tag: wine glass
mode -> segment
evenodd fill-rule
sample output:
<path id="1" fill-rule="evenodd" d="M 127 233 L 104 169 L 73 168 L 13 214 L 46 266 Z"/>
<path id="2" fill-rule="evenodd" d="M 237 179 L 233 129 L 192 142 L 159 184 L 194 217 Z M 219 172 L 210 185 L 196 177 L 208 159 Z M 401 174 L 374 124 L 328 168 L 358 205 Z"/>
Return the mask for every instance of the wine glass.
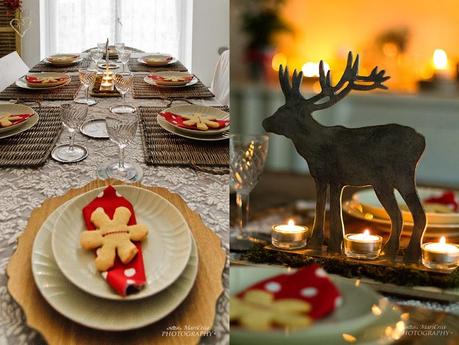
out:
<path id="1" fill-rule="evenodd" d="M 89 55 L 92 60 L 95 64 L 95 68 L 93 68 L 97 71 L 98 64 L 100 60 L 101 60 L 103 56 L 103 52 L 99 49 L 97 48 L 93 48 L 95 49 L 91 49 Z"/>
<path id="2" fill-rule="evenodd" d="M 88 153 L 86 148 L 83 146 L 74 144 L 75 134 L 84 121 L 88 113 L 89 106 L 86 104 L 62 104 L 60 107 L 61 118 L 62 122 L 69 132 L 70 136 L 70 143 L 56 146 L 52 152 L 52 156 L 55 160 L 66 163 L 77 162 L 82 160 L 87 157 Z"/>
<path id="3" fill-rule="evenodd" d="M 123 72 L 114 74 L 114 81 L 115 87 L 120 94 L 122 95 L 123 103 L 109 108 L 111 112 L 117 114 L 128 113 L 132 113 L 136 111 L 135 107 L 126 103 L 125 97 L 127 92 L 133 87 L 133 81 L 134 75 L 130 72 Z"/>
<path id="4" fill-rule="evenodd" d="M 120 42 L 114 44 L 115 48 L 115 49 L 117 53 L 118 57 L 118 61 L 120 56 L 120 55 L 125 49 L 125 44 Z"/>
<path id="5" fill-rule="evenodd" d="M 85 98 L 78 98 L 74 100 L 74 102 L 79 103 L 90 105 L 94 105 L 98 102 L 94 99 L 89 97 L 89 90 L 90 86 L 94 84 L 97 75 L 97 71 L 91 70 L 80 69 L 79 72 L 79 77 L 80 81 L 83 85 L 83 87 L 85 90 Z"/>
<path id="6" fill-rule="evenodd" d="M 251 237 L 246 228 L 248 220 L 249 206 L 249 194 L 256 185 L 263 170 L 268 151 L 269 136 L 265 135 L 252 136 L 241 135 L 230 135 L 230 158 L 231 180 L 231 187 L 236 193 L 236 203 L 237 207 L 236 224 L 238 231 L 236 239 L 241 241 L 256 240 L 255 238 Z"/>
<path id="7" fill-rule="evenodd" d="M 123 66 L 123 67 L 122 71 L 125 72 L 126 68 L 125 69 L 127 62 L 128 64 L 131 55 L 131 51 L 127 50 L 125 50 L 120 53 L 119 54 L 119 59 L 121 62 Z"/>
<path id="8" fill-rule="evenodd" d="M 129 145 L 134 140 L 139 121 L 138 117 L 136 113 L 124 113 L 122 114 L 114 114 L 106 118 L 106 125 L 110 140 L 117 144 L 119 149 L 119 157 L 118 161 L 105 163 L 98 168 L 97 174 L 101 179 L 112 178 L 118 179 L 123 181 L 134 182 L 138 181 L 142 178 L 143 174 L 142 168 L 135 162 L 125 162 L 124 148 Z"/>

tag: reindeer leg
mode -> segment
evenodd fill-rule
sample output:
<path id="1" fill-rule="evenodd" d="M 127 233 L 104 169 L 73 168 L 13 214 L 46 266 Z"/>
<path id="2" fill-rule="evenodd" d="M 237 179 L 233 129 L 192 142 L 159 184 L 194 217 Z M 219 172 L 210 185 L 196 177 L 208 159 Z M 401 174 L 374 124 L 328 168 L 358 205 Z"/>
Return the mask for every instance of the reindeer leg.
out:
<path id="1" fill-rule="evenodd" d="M 342 203 L 341 205 L 343 187 L 338 185 L 330 185 L 330 236 L 328 242 L 328 252 L 333 253 L 341 253 L 341 247 L 343 239 L 343 232 L 344 228 L 342 216 Z"/>
<path id="2" fill-rule="evenodd" d="M 379 186 L 374 186 L 375 191 L 378 198 L 384 208 L 388 214 L 391 220 L 391 234 L 389 239 L 386 243 L 383 250 L 385 255 L 394 261 L 397 255 L 399 248 L 400 237 L 403 224 L 403 222 L 400 210 L 394 194 L 394 189 L 386 185 Z"/>
<path id="3" fill-rule="evenodd" d="M 410 182 L 399 187 L 398 189 L 406 203 L 413 217 L 414 224 L 409 244 L 404 257 L 404 261 L 407 263 L 418 263 L 421 256 L 421 244 L 423 235 L 427 224 L 425 212 L 416 190 L 416 189 L 413 177 Z"/>
<path id="4" fill-rule="evenodd" d="M 325 208 L 327 196 L 327 184 L 315 179 L 316 193 L 316 205 L 314 223 L 311 237 L 308 242 L 307 249 L 320 249 L 322 248 L 324 233 L 324 228 Z"/>

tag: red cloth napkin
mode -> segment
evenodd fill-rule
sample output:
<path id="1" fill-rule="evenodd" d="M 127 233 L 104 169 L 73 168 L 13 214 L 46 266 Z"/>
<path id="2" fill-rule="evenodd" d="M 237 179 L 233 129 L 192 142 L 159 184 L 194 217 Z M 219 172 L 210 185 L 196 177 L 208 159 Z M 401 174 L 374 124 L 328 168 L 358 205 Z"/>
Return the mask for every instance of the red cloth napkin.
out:
<path id="1" fill-rule="evenodd" d="M 437 197 L 430 197 L 423 201 L 426 203 L 434 203 L 446 205 L 450 207 L 456 212 L 458 211 L 459 206 L 457 200 L 456 202 L 456 197 L 454 192 L 452 191 L 445 191 L 444 193 Z"/>
<path id="2" fill-rule="evenodd" d="M 146 281 L 141 244 L 140 242 L 135 242 L 139 253 L 127 264 L 123 264 L 117 256 L 114 267 L 108 271 L 101 274 L 109 285 L 120 295 L 126 296 L 129 287 L 133 287 L 137 290 L 144 286 Z M 117 207 L 123 206 L 129 209 L 132 214 L 130 219 L 127 225 L 137 225 L 134 210 L 132 204 L 118 193 L 114 187 L 108 186 L 105 190 L 98 195 L 93 201 L 83 208 L 83 215 L 86 226 L 88 230 L 95 230 L 95 227 L 90 220 L 92 212 L 98 207 L 102 207 L 110 218 L 112 218 Z"/>
<path id="3" fill-rule="evenodd" d="M 13 116 L 19 117 L 21 118 L 13 121 L 11 121 L 12 123 L 12 125 L 10 126 L 18 124 L 25 121 L 26 120 L 34 114 L 10 114 Z M 11 126 L 4 127 L 0 125 L 1 128 L 7 128 Z M 6 115 L 5 113 L 4 115 Z"/>
<path id="4" fill-rule="evenodd" d="M 159 114 L 166 120 L 166 121 L 179 127 L 191 129 L 198 130 L 196 126 L 196 125 L 191 126 L 183 124 L 183 122 L 187 120 L 177 114 L 172 113 L 170 112 L 164 111 Z M 229 125 L 230 121 L 228 120 L 213 120 L 219 124 L 219 127 L 215 129 L 218 129 L 223 128 Z M 209 131 L 210 130 L 214 129 L 214 128 L 209 128 Z"/>
<path id="5" fill-rule="evenodd" d="M 315 320 L 320 319 L 331 313 L 334 309 L 342 304 L 342 298 L 339 291 L 329 278 L 326 272 L 318 265 L 313 264 L 288 274 L 283 274 L 266 279 L 251 286 L 238 294 L 237 297 L 242 298 L 248 291 L 255 290 L 261 290 L 273 294 L 274 300 L 291 299 L 297 299 L 305 301 L 311 305 L 311 310 L 307 315 Z"/>

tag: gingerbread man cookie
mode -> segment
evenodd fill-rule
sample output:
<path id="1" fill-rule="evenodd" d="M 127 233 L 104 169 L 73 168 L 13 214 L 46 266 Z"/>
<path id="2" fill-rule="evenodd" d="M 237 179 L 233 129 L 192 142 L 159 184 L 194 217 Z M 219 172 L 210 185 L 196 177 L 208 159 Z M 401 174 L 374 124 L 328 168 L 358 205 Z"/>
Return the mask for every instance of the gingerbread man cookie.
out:
<path id="1" fill-rule="evenodd" d="M 196 113 L 195 114 L 189 115 L 179 115 L 183 118 L 187 120 L 183 122 L 184 125 L 191 126 L 196 125 L 197 129 L 205 131 L 209 129 L 209 127 L 212 128 L 219 128 L 219 123 L 217 122 L 215 117 L 207 116 L 202 114 Z"/>
<path id="2" fill-rule="evenodd" d="M 8 127 L 14 124 L 13 123 L 13 122 L 21 119 L 21 117 L 19 116 L 14 115 L 10 114 L 3 114 L 5 115 L 0 115 L 0 127 Z"/>
<path id="3" fill-rule="evenodd" d="M 148 230 L 145 225 L 127 225 L 131 216 L 131 211 L 125 207 L 120 207 L 116 208 L 113 219 L 110 219 L 102 207 L 98 207 L 91 215 L 91 222 L 98 228 L 95 230 L 81 232 L 80 243 L 83 248 L 87 250 L 92 250 L 98 248 L 95 262 L 96 268 L 100 271 L 105 271 L 109 269 L 114 265 L 116 253 L 122 262 L 126 264 L 132 260 L 138 252 L 137 247 L 130 241 L 141 241 L 145 239 L 148 233 Z"/>
<path id="4" fill-rule="evenodd" d="M 231 298 L 230 318 L 231 322 L 237 322 L 242 326 L 248 329 L 262 331 L 271 329 L 272 326 L 278 326 L 290 329 L 296 329 L 309 326 L 313 320 L 306 314 L 311 310 L 311 305 L 305 301 L 293 298 L 289 299 L 274 300 L 273 294 L 260 290 L 247 291 L 243 297 L 235 297 Z"/>

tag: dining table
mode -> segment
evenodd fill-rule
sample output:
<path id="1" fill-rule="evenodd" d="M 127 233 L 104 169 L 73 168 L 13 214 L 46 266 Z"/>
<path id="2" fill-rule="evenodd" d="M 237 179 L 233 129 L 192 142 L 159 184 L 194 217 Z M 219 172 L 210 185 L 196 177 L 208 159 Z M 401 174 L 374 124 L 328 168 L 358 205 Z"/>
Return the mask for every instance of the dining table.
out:
<path id="1" fill-rule="evenodd" d="M 37 345 L 46 343 L 40 334 L 27 326 L 26 316 L 8 292 L 7 283 L 6 267 L 17 245 L 17 240 L 26 226 L 32 211 L 43 203 L 46 199 L 65 194 L 68 190 L 81 187 L 96 179 L 97 168 L 104 162 L 117 159 L 118 151 L 117 145 L 109 140 L 90 138 L 77 132 L 75 139 L 75 143 L 85 146 L 89 152 L 87 158 L 77 163 L 65 164 L 56 161 L 49 157 L 43 165 L 36 167 L 0 167 L 0 180 L 2 184 L 0 193 L 0 344 L 29 345 Z M 180 196 L 192 210 L 199 214 L 206 226 L 213 230 L 221 238 L 221 245 L 227 254 L 229 253 L 229 219 L 228 190 L 229 176 L 226 172 L 217 174 L 190 166 L 156 165 L 145 164 L 143 144 L 140 129 L 134 140 L 126 149 L 125 155 L 129 160 L 137 162 L 143 169 L 143 178 L 141 182 L 144 186 L 164 187 Z M 216 316 L 211 334 L 201 339 L 201 344 L 229 344 L 228 289 L 229 259 L 226 266 L 221 278 L 226 291 L 220 296 L 216 308 Z M 97 104 L 89 107 L 88 119 L 102 119 L 110 114 L 109 107 L 120 102 L 121 98 L 95 97 Z M 138 108 L 143 106 L 167 108 L 171 101 L 165 98 L 133 98 L 131 90 L 126 97 L 126 102 Z M 214 96 L 205 99 L 191 98 L 185 101 L 189 103 L 212 106 L 220 105 Z M 41 106 L 59 106 L 72 100 L 40 100 Z M 68 132 L 63 130 L 57 140 L 56 145 L 69 142 Z M 78 80 L 78 71 L 67 72 L 74 80 Z M 86 54 L 82 54 L 87 64 L 93 66 Z M 186 104 L 183 100 L 176 100 L 173 105 Z M 77 97 L 84 96 L 84 90 L 79 89 Z M 132 53 L 132 59 L 137 58 L 141 53 Z M 143 72 L 132 72 L 137 76 Z"/>
<path id="2" fill-rule="evenodd" d="M 431 344 L 454 344 L 459 342 L 459 296 L 457 292 L 448 296 L 436 289 L 423 286 L 418 289 L 414 289 L 410 286 L 382 283 L 365 277 L 347 276 L 343 278 L 354 284 L 367 286 L 376 291 L 400 308 L 402 312 L 410 314 L 410 322 L 407 327 L 408 332 L 394 343 L 399 345 L 404 344 L 426 345 Z M 285 224 L 286 220 L 301 214 L 302 224 L 311 227 L 314 221 L 315 199 L 315 191 L 314 180 L 310 175 L 284 171 L 268 171 L 263 171 L 257 184 L 250 194 L 250 214 L 246 229 L 259 241 L 253 246 L 261 246 L 264 250 L 268 249 L 271 241 L 271 228 L 273 224 Z M 266 256 L 250 255 L 251 249 L 247 250 L 246 245 L 239 248 L 231 246 L 230 260 L 232 268 L 239 267 L 248 267 L 264 269 L 289 266 L 289 262 L 271 262 L 272 256 Z M 238 220 L 235 193 L 230 195 L 231 237 L 236 236 Z M 360 229 L 373 226 L 364 221 L 354 219 L 344 213 L 343 218 L 346 231 L 350 228 Z M 343 201 L 349 200 L 357 189 L 353 187 L 349 187 L 344 190 Z M 445 331 L 439 336 L 424 336 L 430 330 Z M 407 245 L 409 238 L 402 235 L 401 242 L 402 246 Z M 387 230 L 379 232 L 375 226 L 372 230 L 383 236 L 387 236 Z M 429 291 L 437 291 L 437 294 L 429 294 Z M 328 227 L 326 221 L 325 228 L 327 234 Z M 455 238 L 455 242 L 459 243 L 459 238 Z"/>

